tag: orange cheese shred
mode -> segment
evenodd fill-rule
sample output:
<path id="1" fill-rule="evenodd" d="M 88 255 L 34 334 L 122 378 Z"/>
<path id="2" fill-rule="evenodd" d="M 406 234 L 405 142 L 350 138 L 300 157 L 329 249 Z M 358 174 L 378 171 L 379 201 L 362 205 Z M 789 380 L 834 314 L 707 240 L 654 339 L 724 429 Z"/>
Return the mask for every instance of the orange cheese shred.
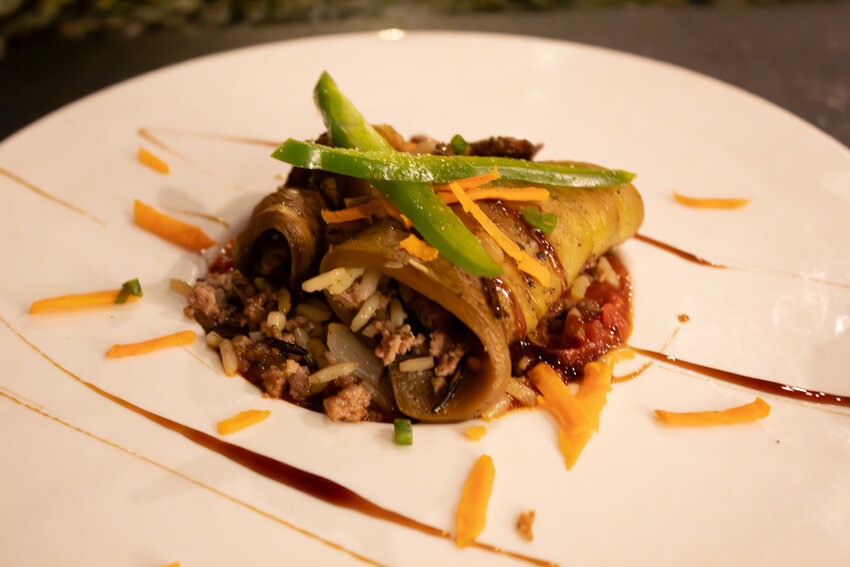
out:
<path id="1" fill-rule="evenodd" d="M 415 236 L 416 235 L 411 234 L 400 242 L 401 248 L 422 261 L 427 262 L 434 260 L 439 256 L 438 250 Z"/>
<path id="2" fill-rule="evenodd" d="M 515 188 L 505 187 L 477 187 L 464 190 L 473 201 L 482 200 L 493 200 L 497 199 L 505 201 L 544 201 L 548 199 L 550 194 L 547 189 L 536 187 L 519 187 Z M 452 204 L 459 201 L 451 191 L 438 190 L 437 195 L 447 204 Z"/>
<path id="3" fill-rule="evenodd" d="M 184 331 L 156 338 L 141 342 L 128 344 L 117 344 L 112 346 L 106 353 L 106 358 L 117 358 L 121 357 L 145 354 L 168 347 L 177 346 L 184 346 L 192 343 L 196 339 L 196 334 L 192 331 Z"/>
<path id="4" fill-rule="evenodd" d="M 551 276 L 548 268 L 537 262 L 530 256 L 520 249 L 517 243 L 507 237 L 484 212 L 466 193 L 460 184 L 456 182 L 451 182 L 447 185 L 457 199 L 464 211 L 470 213 L 481 226 L 494 240 L 505 253 L 516 261 L 518 269 L 532 276 L 545 286 L 549 286 Z"/>
<path id="5" fill-rule="evenodd" d="M 552 367 L 544 363 L 539 363 L 527 374 L 533 385 L 543 394 L 537 398 L 539 403 L 551 412 L 562 429 L 568 430 L 577 434 L 589 428 L 589 422 L 579 401 Z"/>
<path id="6" fill-rule="evenodd" d="M 674 191 L 673 196 L 676 202 L 694 208 L 723 209 L 729 210 L 741 208 L 749 203 L 750 199 L 740 198 L 699 198 L 686 196 Z"/>
<path id="7" fill-rule="evenodd" d="M 661 410 L 655 410 L 656 415 L 661 422 L 668 425 L 693 426 L 701 426 L 735 424 L 755 421 L 767 417 L 770 412 L 770 405 L 758 396 L 753 402 L 724 410 L 677 413 Z"/>
<path id="8" fill-rule="evenodd" d="M 194 252 L 199 252 L 214 245 L 215 241 L 205 234 L 201 228 L 178 220 L 136 200 L 134 204 L 134 221 L 136 225 L 168 241 Z"/>
<path id="9" fill-rule="evenodd" d="M 586 445 L 599 428 L 601 413 L 607 401 L 607 395 L 611 388 L 614 363 L 621 358 L 634 356 L 630 351 L 610 352 L 600 359 L 585 365 L 579 392 L 574 395 L 551 366 L 542 363 L 535 366 L 528 375 L 532 382 L 541 392 L 541 404 L 553 414 L 560 425 L 558 444 L 568 470 L 572 468 Z"/>
<path id="10" fill-rule="evenodd" d="M 258 423 L 266 419 L 270 414 L 269 410 L 252 410 L 243 411 L 232 417 L 222 420 L 217 423 L 217 432 L 222 435 L 227 435 L 246 428 L 250 426 Z"/>
<path id="11" fill-rule="evenodd" d="M 169 174 L 170 170 L 168 164 L 147 150 L 139 148 L 137 155 L 138 161 L 144 165 L 157 172 L 163 174 Z"/>
<path id="12" fill-rule="evenodd" d="M 474 441 L 478 441 L 486 435 L 487 431 L 486 427 L 482 425 L 478 425 L 476 426 L 471 426 L 465 430 L 465 434 L 470 440 Z"/>
<path id="13" fill-rule="evenodd" d="M 343 209 L 333 211 L 326 209 L 321 210 L 321 214 L 326 223 L 332 224 L 348 222 L 356 220 L 367 219 L 380 213 L 386 212 L 378 199 L 372 199 L 364 203 Z"/>
<path id="14" fill-rule="evenodd" d="M 33 314 L 45 311 L 53 312 L 58 311 L 69 311 L 99 307 L 111 305 L 116 305 L 115 301 L 121 290 L 117 289 L 104 291 L 80 294 L 74 294 L 38 300 L 32 303 L 29 310 L 29 314 Z M 126 301 L 128 303 L 139 299 L 135 296 L 129 295 Z"/>
<path id="15" fill-rule="evenodd" d="M 463 487 L 460 502 L 457 509 L 455 544 L 461 548 L 466 547 L 473 543 L 484 530 L 488 505 L 492 490 L 495 477 L 495 468 L 491 457 L 483 454 L 475 463 Z"/>
<path id="16" fill-rule="evenodd" d="M 395 206 L 388 200 L 382 196 L 378 196 L 365 202 L 342 209 L 334 210 L 322 209 L 321 214 L 325 222 L 329 224 L 333 224 L 349 222 L 357 220 L 368 219 L 373 217 L 382 218 L 389 216 L 401 222 L 407 228 L 412 227 L 412 223 L 405 215 L 401 214 Z"/>
<path id="17" fill-rule="evenodd" d="M 455 180 L 464 190 L 468 190 L 480 187 L 496 180 L 500 177 L 497 167 L 494 166 L 493 172 L 488 174 L 484 174 L 461 179 Z"/>

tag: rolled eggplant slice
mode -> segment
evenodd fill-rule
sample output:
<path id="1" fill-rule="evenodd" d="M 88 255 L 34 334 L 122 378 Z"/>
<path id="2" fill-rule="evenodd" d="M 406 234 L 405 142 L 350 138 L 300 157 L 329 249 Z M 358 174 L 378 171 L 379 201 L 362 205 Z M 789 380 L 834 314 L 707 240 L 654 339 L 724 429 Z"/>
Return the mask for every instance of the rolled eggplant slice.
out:
<path id="1" fill-rule="evenodd" d="M 236 238 L 234 249 L 234 261 L 239 270 L 252 277 L 262 277 L 279 285 L 289 286 L 291 290 L 299 289 L 301 282 L 315 272 L 323 249 L 323 236 L 320 212 L 324 206 L 324 198 L 316 191 L 285 187 L 265 197 L 255 208 L 246 229 Z"/>
<path id="2" fill-rule="evenodd" d="M 505 381 L 510 378 L 511 363 L 506 338 L 492 313 L 481 280 L 440 257 L 425 267 L 401 248 L 400 243 L 410 233 L 392 222 L 382 222 L 364 231 L 357 237 L 331 249 L 322 260 L 321 272 L 340 267 L 363 267 L 375 269 L 437 303 L 454 316 L 467 327 L 481 344 L 477 349 L 483 356 L 483 366 L 479 371 L 485 379 L 465 380 L 459 386 L 456 394 L 440 412 L 432 412 L 440 401 L 433 392 L 426 373 L 401 373 L 391 368 L 391 376 L 397 407 L 408 416 L 425 421 L 453 421 L 467 419 L 479 414 L 493 400 L 504 391 Z M 339 313 L 344 319 L 350 313 Z"/>
<path id="3" fill-rule="evenodd" d="M 511 377 L 509 344 L 534 332 L 539 322 L 561 298 L 586 265 L 635 233 L 643 220 L 643 203 L 636 189 L 629 184 L 617 187 L 589 189 L 573 188 L 551 188 L 551 197 L 543 203 L 520 203 L 478 202 L 483 210 L 507 235 L 550 271 L 552 285 L 545 286 L 518 270 L 514 261 L 503 255 L 472 220 L 457 207 L 455 211 L 479 237 L 504 270 L 499 278 L 479 278 L 459 268 L 441 256 L 426 264 L 405 252 L 399 244 L 410 233 L 392 220 L 374 225 L 352 239 L 331 248 L 322 260 L 321 272 L 341 267 L 375 269 L 438 305 L 453 316 L 448 324 L 466 327 L 447 330 L 465 337 L 469 351 L 459 367 L 460 376 L 450 381 L 448 392 L 434 393 L 428 372 L 401 372 L 396 361 L 389 370 L 398 409 L 409 416 L 424 421 L 458 421 L 477 417 L 502 396 Z M 553 213 L 559 217 L 555 231 L 546 236 L 526 224 L 520 212 L 528 205 L 538 206 L 544 214 Z M 349 320 L 352 313 L 339 310 L 331 297 L 331 304 L 343 320 Z"/>

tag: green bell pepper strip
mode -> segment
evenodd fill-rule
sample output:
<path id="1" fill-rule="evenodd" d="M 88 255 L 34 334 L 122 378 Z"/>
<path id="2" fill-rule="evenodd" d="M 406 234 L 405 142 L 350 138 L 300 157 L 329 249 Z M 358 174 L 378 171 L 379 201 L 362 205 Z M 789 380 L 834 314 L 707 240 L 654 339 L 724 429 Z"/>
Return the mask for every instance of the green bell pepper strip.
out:
<path id="1" fill-rule="evenodd" d="M 451 156 L 415 155 L 391 150 L 379 150 L 367 151 L 324 146 L 319 144 L 288 139 L 271 155 L 277 159 L 301 168 L 322 170 L 361 178 L 391 181 L 442 183 L 492 172 L 494 166 L 498 167 L 500 179 L 564 187 L 609 187 L 627 183 L 634 178 L 634 174 L 620 170 L 595 169 L 569 165 L 528 161 L 511 158 L 476 156 Z"/>
<path id="2" fill-rule="evenodd" d="M 420 182 L 379 180 L 366 176 L 381 194 L 397 207 L 401 213 L 408 217 L 418 232 L 448 260 L 474 275 L 492 277 L 501 274 L 502 270 L 492 259 L 477 239 L 454 212 L 440 199 L 428 184 Z M 335 146 L 378 152 L 392 156 L 396 154 L 390 145 L 363 117 L 346 96 L 341 93 L 330 75 L 324 71 L 315 88 L 315 101 L 323 116 L 326 127 Z"/>

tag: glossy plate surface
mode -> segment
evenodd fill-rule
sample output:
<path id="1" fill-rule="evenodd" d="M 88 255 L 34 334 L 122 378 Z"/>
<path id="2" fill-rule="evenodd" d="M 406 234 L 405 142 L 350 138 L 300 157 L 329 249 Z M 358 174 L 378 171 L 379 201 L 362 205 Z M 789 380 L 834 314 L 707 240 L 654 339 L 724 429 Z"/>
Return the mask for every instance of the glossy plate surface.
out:
<path id="1" fill-rule="evenodd" d="M 393 124 L 403 134 L 425 133 L 444 140 L 459 132 L 469 140 L 501 133 L 546 143 L 539 158 L 584 160 L 634 171 L 647 208 L 642 233 L 731 267 L 723 270 L 698 266 L 634 240 L 620 248 L 634 279 L 635 346 L 659 350 L 679 328 L 666 351 L 690 361 L 834 393 L 850 394 L 850 151 L 787 112 L 728 85 L 664 64 L 596 48 L 520 37 L 397 32 L 327 37 L 249 48 L 169 67 L 98 93 L 56 112 L 0 144 L 1 317 L 0 442 L 0 562 L 13 566 L 107 564 L 157 567 L 178 560 L 184 567 L 283 564 L 362 565 L 366 559 L 384 565 L 522 565 L 518 560 L 470 549 L 340 509 L 269 481 L 91 392 L 38 353 L 33 346 L 70 372 L 149 410 L 211 434 L 217 421 L 247 408 L 271 409 L 270 419 L 227 439 L 334 480 L 384 506 L 450 531 L 462 482 L 479 454 L 492 454 L 496 468 L 495 488 L 481 541 L 564 565 L 846 565 L 850 557 L 850 413 L 762 395 L 773 406 L 769 418 L 753 424 L 702 429 L 671 429 L 658 424 L 652 410 L 718 409 L 753 401 L 755 393 L 656 364 L 634 380 L 616 385 L 602 415 L 601 430 L 569 472 L 557 450 L 557 432 L 545 412 L 518 412 L 487 425 L 488 435 L 475 444 L 463 436 L 466 424 L 415 427 L 413 447 L 396 447 L 385 424 L 343 425 L 262 395 L 242 379 L 224 377 L 216 354 L 202 343 L 128 359 L 106 360 L 107 347 L 196 327 L 182 315 L 182 298 L 168 289 L 169 278 L 191 279 L 203 273 L 203 261 L 133 226 L 133 198 L 164 209 L 200 211 L 229 221 L 230 227 L 186 216 L 220 241 L 237 231 L 255 202 L 278 185 L 286 167 L 268 157 L 269 147 L 186 135 L 190 132 L 268 140 L 315 137 L 323 128 L 310 96 L 315 81 L 326 68 L 371 121 Z M 26 311 L 34 299 L 116 287 L 134 276 L 143 282 L 144 300 L 120 308 L 32 317 Z M 672 190 L 693 196 L 749 198 L 749 205 L 733 212 L 686 208 L 672 200 Z M 142 146 L 171 164 L 167 177 L 142 166 L 134 156 Z M 535 509 L 534 543 L 521 541 L 514 527 L 519 512 Z M 181 159 L 139 136 L 139 128 L 151 128 Z M 639 357 L 615 370 L 622 375 L 644 362 Z"/>

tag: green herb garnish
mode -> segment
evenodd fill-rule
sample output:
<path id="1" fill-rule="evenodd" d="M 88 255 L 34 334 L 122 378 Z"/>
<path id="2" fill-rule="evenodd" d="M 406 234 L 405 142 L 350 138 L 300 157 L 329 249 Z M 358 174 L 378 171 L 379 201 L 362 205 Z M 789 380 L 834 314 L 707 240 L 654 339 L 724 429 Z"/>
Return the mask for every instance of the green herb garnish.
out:
<path id="1" fill-rule="evenodd" d="M 542 214 L 540 210 L 537 207 L 529 206 L 523 210 L 523 217 L 528 224 L 540 230 L 546 235 L 550 235 L 557 225 L 558 219 L 556 215 L 552 214 Z"/>
<path id="2" fill-rule="evenodd" d="M 395 443 L 399 445 L 412 445 L 413 437 L 411 421 L 408 419 L 398 418 L 394 420 L 394 425 Z"/>
<path id="3" fill-rule="evenodd" d="M 122 304 L 126 302 L 129 296 L 142 297 L 143 293 L 138 278 L 133 279 L 123 283 L 121 289 L 116 297 L 115 302 L 117 304 Z"/>
<path id="4" fill-rule="evenodd" d="M 455 154 L 460 155 L 464 153 L 469 146 L 469 143 L 459 134 L 455 134 L 451 139 L 450 144 Z"/>

